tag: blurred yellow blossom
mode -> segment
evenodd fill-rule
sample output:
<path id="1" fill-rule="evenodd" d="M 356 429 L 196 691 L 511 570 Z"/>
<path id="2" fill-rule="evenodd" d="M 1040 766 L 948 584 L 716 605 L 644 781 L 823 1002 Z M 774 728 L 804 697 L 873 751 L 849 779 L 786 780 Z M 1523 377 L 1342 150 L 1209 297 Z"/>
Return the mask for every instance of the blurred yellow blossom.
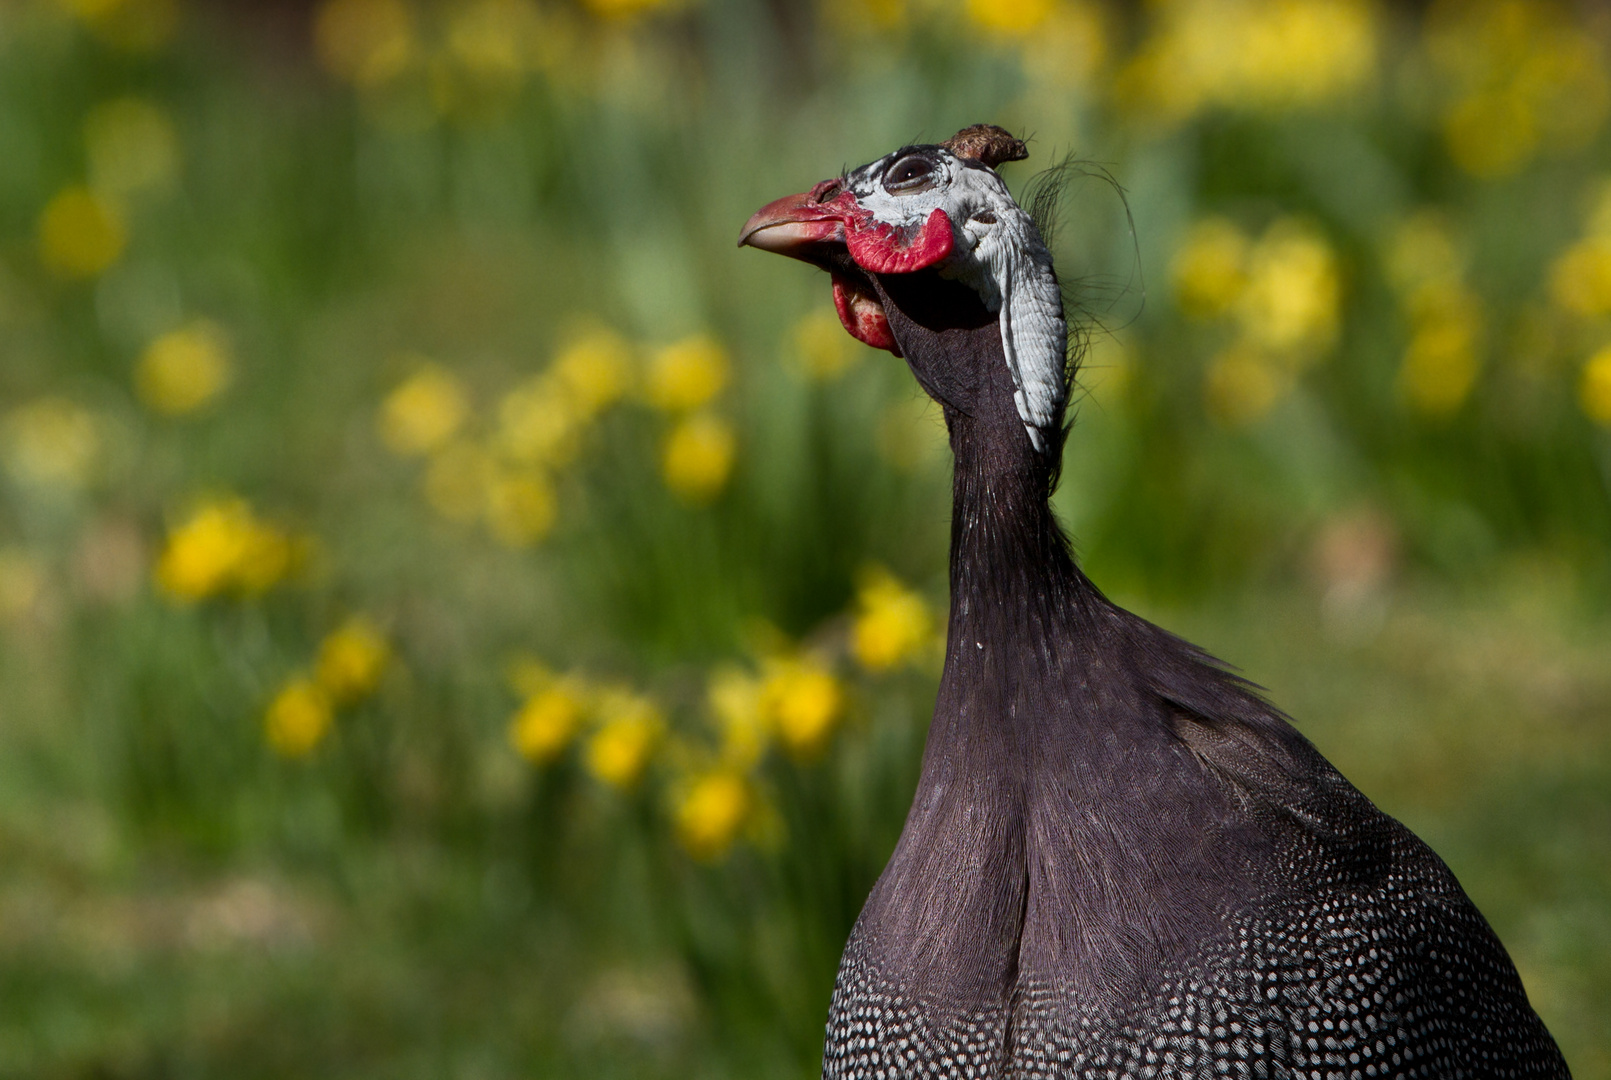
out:
<path id="1" fill-rule="evenodd" d="M 1465 259 L 1447 221 L 1437 211 L 1423 209 L 1406 218 L 1394 228 L 1388 242 L 1385 257 L 1390 282 L 1401 292 L 1410 293 L 1429 283 L 1457 280 L 1464 271 Z"/>
<path id="2" fill-rule="evenodd" d="M 708 403 L 725 387 L 728 376 L 728 360 L 725 350 L 709 336 L 696 335 L 659 350 L 651 359 L 646 376 L 646 396 L 651 404 L 663 410 L 677 412 L 695 409 Z"/>
<path id="3" fill-rule="evenodd" d="M 423 479 L 427 502 L 438 514 L 452 521 L 469 522 L 481 516 L 488 504 L 489 487 L 495 476 L 494 459 L 480 446 L 470 441 L 460 441 L 448 445 L 432 456 Z"/>
<path id="4" fill-rule="evenodd" d="M 1228 219 L 1211 217 L 1195 223 L 1171 261 L 1170 270 L 1177 297 L 1183 312 L 1195 318 L 1214 318 L 1230 310 L 1240 296 L 1245 285 L 1249 243 L 1244 233 Z"/>
<path id="5" fill-rule="evenodd" d="M 679 0 L 584 0 L 584 6 L 593 14 L 602 18 L 614 20 L 628 19 L 666 8 L 680 6 Z"/>
<path id="6" fill-rule="evenodd" d="M 1557 258 L 1551 270 L 1550 289 L 1552 299 L 1557 306 L 1572 314 L 1587 317 L 1596 317 L 1611 313 L 1611 236 L 1591 235 L 1573 245 Z"/>
<path id="7" fill-rule="evenodd" d="M 760 680 L 736 667 L 721 667 L 711 674 L 707 691 L 708 703 L 720 729 L 722 761 L 738 769 L 747 769 L 758 761 L 766 749 L 768 734 L 762 699 L 762 688 Z"/>
<path id="8" fill-rule="evenodd" d="M 155 569 L 156 582 L 165 592 L 182 601 L 194 601 L 228 591 L 251 595 L 265 591 L 283 578 L 292 569 L 297 547 L 289 535 L 259 520 L 244 499 L 226 498 L 204 503 L 170 532 Z"/>
<path id="9" fill-rule="evenodd" d="M 292 678 L 281 688 L 268 707 L 264 722 L 266 739 L 273 750 L 284 758 L 303 758 L 317 747 L 329 731 L 333 720 L 333 705 L 322 688 L 312 679 L 303 674 Z"/>
<path id="10" fill-rule="evenodd" d="M 1105 10 L 1096 0 L 1056 0 L 1051 4 L 1049 16 L 1031 33 L 1020 40 L 1024 69 L 1034 82 L 1055 92 L 1091 87 L 1109 60 L 1109 32 Z"/>
<path id="11" fill-rule="evenodd" d="M 616 334 L 608 330 L 596 329 L 582 334 L 568 344 L 553 361 L 552 374 L 569 393 L 572 400 L 583 416 L 590 417 L 615 402 L 625 393 L 631 377 L 632 357 L 630 347 Z"/>
<path id="12" fill-rule="evenodd" d="M 374 691 L 390 660 L 391 650 L 380 630 L 370 619 L 360 615 L 350 618 L 323 640 L 320 646 L 315 666 L 314 679 L 334 705 L 347 705 L 363 699 Z"/>
<path id="13" fill-rule="evenodd" d="M 388 394 L 382 403 L 377 420 L 380 437 L 389 450 L 401 456 L 415 456 L 431 452 L 442 447 L 459 431 L 469 414 L 468 398 L 460 380 L 447 370 L 431 363 L 417 363 L 418 370 Z"/>
<path id="14" fill-rule="evenodd" d="M 626 690 L 612 689 L 601 693 L 597 702 L 598 728 L 588 742 L 585 758 L 588 769 L 597 778 L 617 788 L 629 788 L 635 785 L 649 761 L 650 756 L 663 731 L 664 721 L 658 708 L 650 700 Z"/>
<path id="15" fill-rule="evenodd" d="M 7 469 L 18 482 L 42 489 L 79 489 L 89 484 L 101 453 L 102 439 L 98 420 L 89 410 L 65 398 L 46 396 L 11 409 L 0 426 Z"/>
<path id="16" fill-rule="evenodd" d="M 1611 346 L 1602 349 L 1590 358 L 1583 369 L 1579 386 L 1579 401 L 1586 415 L 1597 424 L 1611 427 Z"/>
<path id="17" fill-rule="evenodd" d="M 676 832 L 685 849 L 696 858 L 708 861 L 718 859 L 728 851 L 752 810 L 753 798 L 749 784 L 743 776 L 728 769 L 716 769 L 694 778 L 678 801 L 675 810 Z"/>
<path id="18" fill-rule="evenodd" d="M 46 206 L 39 219 L 38 236 L 41 260 L 48 269 L 64 278 L 88 279 L 98 276 L 121 257 L 127 241 L 127 230 L 120 213 L 114 205 L 81 184 L 62 189 Z"/>
<path id="19" fill-rule="evenodd" d="M 514 86 L 522 81 L 527 70 L 528 47 L 533 36 L 540 32 L 535 5 L 526 0 L 477 0 L 454 8 L 445 39 L 448 51 L 459 64 L 479 79 Z"/>
<path id="20" fill-rule="evenodd" d="M 124 196 L 143 191 L 164 189 L 172 185 L 177 175 L 179 160 L 178 135 L 168 114 L 157 104 L 138 97 L 123 97 L 106 102 L 96 107 L 85 120 L 86 156 L 91 187 L 106 196 Z"/>
<path id="21" fill-rule="evenodd" d="M 974 24 L 990 32 L 1011 36 L 1023 36 L 1034 32 L 1046 22 L 1054 7 L 1054 0 L 966 0 L 967 15 Z"/>
<path id="22" fill-rule="evenodd" d="M 1379 15 L 1375 5 L 1364 0 L 1163 0 L 1155 7 L 1154 30 L 1118 79 L 1120 95 L 1163 121 L 1182 121 L 1208 106 L 1281 112 L 1347 98 L 1352 92 L 1368 86 L 1376 70 Z"/>
<path id="23" fill-rule="evenodd" d="M 499 404 L 498 438 L 500 449 L 513 460 L 527 464 L 566 465 L 575 456 L 581 426 L 586 418 L 565 386 L 551 373 L 546 372 L 526 380 L 505 394 Z"/>
<path id="24" fill-rule="evenodd" d="M 319 59 L 329 72 L 362 88 L 372 89 L 394 80 L 418 60 L 418 48 L 413 11 L 404 0 L 326 0 L 319 9 L 315 20 L 314 37 Z"/>
<path id="25" fill-rule="evenodd" d="M 170 39 L 178 19 L 177 0 L 57 0 L 61 5 L 77 17 L 107 43 L 130 52 L 149 52 L 161 47 Z"/>
<path id="26" fill-rule="evenodd" d="M 1571 149 L 1584 145 L 1602 127 L 1611 101 L 1611 85 L 1596 38 L 1576 23 L 1569 9 L 1546 0 L 1440 0 L 1428 14 L 1427 50 L 1446 90 L 1443 121 L 1446 144 L 1455 163 L 1477 177 L 1493 177 L 1512 173 L 1532 159 L 1541 147 Z"/>
<path id="27" fill-rule="evenodd" d="M 1315 230 L 1285 218 L 1272 224 L 1249 253 L 1246 285 L 1237 301 L 1236 312 L 1244 333 L 1256 344 L 1271 351 L 1285 353 L 1328 346 L 1336 335 L 1339 304 L 1338 274 L 1331 248 Z"/>
<path id="28" fill-rule="evenodd" d="M 519 548 L 530 546 L 545 537 L 552 527 L 556 514 L 555 496 L 551 484 L 542 473 L 535 471 L 496 470 L 488 483 L 486 491 L 486 520 L 493 537 L 505 546 Z"/>
<path id="29" fill-rule="evenodd" d="M 141 400 L 154 411 L 175 416 L 194 411 L 212 401 L 230 383 L 232 366 L 227 342 L 220 328 L 208 320 L 198 320 L 160 336 L 150 343 L 139 358 L 135 371 L 135 388 Z"/>
<path id="30" fill-rule="evenodd" d="M 905 25 L 908 15 L 908 0 L 823 0 L 822 6 L 824 19 L 838 32 L 853 35 L 896 30 Z"/>
<path id="31" fill-rule="evenodd" d="M 730 474 L 736 450 L 736 436 L 729 422 L 713 414 L 697 413 L 678 422 L 667 437 L 663 452 L 662 466 L 666 483 L 680 498 L 691 503 L 708 502 L 721 492 Z"/>
<path id="32" fill-rule="evenodd" d="M 884 671 L 920 654 L 931 642 L 931 617 L 927 606 L 920 595 L 906 588 L 883 567 L 873 567 L 867 571 L 858 590 L 857 603 L 859 610 L 852 627 L 851 648 L 857 660 L 870 671 Z"/>
<path id="33" fill-rule="evenodd" d="M 852 346 L 853 339 L 846 333 L 836 316 L 823 309 L 817 309 L 796 323 L 793 332 L 794 353 L 801 371 L 812 379 L 828 381 L 836 378 L 860 357 L 862 350 Z"/>
<path id="34" fill-rule="evenodd" d="M 791 753 L 798 757 L 811 757 L 824 747 L 843 710 L 845 696 L 838 680 L 822 661 L 808 655 L 768 660 L 761 692 L 763 708 L 771 726 Z"/>
<path id="35" fill-rule="evenodd" d="M 1427 416 L 1442 417 L 1454 413 L 1470 394 L 1480 369 L 1478 348 L 1482 328 L 1480 307 L 1476 298 L 1457 282 L 1429 283 L 1416 292 L 1409 305 L 1413 332 L 1398 374 L 1398 389 L 1410 406 Z"/>
<path id="36" fill-rule="evenodd" d="M 1222 423 L 1234 426 L 1250 423 L 1265 416 L 1287 391 L 1291 379 L 1290 372 L 1248 344 L 1240 343 L 1223 351 L 1212 359 L 1205 374 L 1205 396 L 1209 414 Z"/>
<path id="37" fill-rule="evenodd" d="M 21 618 L 33 610 L 44 591 L 44 572 L 39 560 L 21 548 L 0 547 L 0 621 L 9 621 Z"/>
<path id="38" fill-rule="evenodd" d="M 582 686 L 573 679 L 554 679 L 530 694 L 510 722 L 509 737 L 511 744 L 519 754 L 536 764 L 544 764 L 556 758 L 570 742 L 579 728 L 584 715 L 585 697 Z"/>

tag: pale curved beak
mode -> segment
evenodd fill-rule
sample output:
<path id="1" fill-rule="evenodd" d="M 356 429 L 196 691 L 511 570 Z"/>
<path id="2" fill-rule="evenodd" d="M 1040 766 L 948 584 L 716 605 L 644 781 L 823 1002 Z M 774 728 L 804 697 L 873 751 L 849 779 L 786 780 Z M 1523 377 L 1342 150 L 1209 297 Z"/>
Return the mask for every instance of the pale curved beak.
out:
<path id="1" fill-rule="evenodd" d="M 822 243 L 845 243 L 845 224 L 839 207 L 817 202 L 813 192 L 804 192 L 776 200 L 763 207 L 752 216 L 741 231 L 738 244 L 797 258 L 809 258 L 808 252 Z"/>

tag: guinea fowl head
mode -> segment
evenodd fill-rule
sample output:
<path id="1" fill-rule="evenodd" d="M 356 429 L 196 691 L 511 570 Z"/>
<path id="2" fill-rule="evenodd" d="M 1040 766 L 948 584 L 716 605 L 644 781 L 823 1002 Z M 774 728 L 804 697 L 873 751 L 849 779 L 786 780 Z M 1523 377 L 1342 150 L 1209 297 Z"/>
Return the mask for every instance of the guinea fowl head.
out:
<path id="1" fill-rule="evenodd" d="M 1007 391 L 1031 456 L 1052 469 L 1061 450 L 1063 413 L 1068 391 L 1066 322 L 1050 255 L 1033 220 L 1014 200 L 994 166 L 1028 156 L 1022 141 L 991 125 L 976 125 L 941 143 L 906 146 L 859 168 L 762 207 L 745 226 L 738 243 L 804 260 L 831 272 L 836 310 L 846 330 L 860 341 L 905 358 L 925 390 L 946 408 L 948 418 L 990 419 L 997 386 Z"/>

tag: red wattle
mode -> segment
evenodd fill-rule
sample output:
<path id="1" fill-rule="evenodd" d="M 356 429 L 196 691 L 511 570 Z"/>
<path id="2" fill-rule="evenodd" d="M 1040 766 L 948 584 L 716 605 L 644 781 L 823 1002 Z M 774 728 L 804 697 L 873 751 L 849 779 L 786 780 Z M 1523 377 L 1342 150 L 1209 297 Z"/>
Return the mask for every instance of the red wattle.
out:
<path id="1" fill-rule="evenodd" d="M 889 351 L 898 357 L 901 355 L 886 316 L 877 301 L 855 289 L 839 275 L 833 275 L 833 295 L 835 308 L 842 325 L 851 336 L 872 347 Z"/>
<path id="2" fill-rule="evenodd" d="M 907 239 L 895 227 L 879 221 L 867 212 L 846 216 L 847 245 L 850 255 L 859 266 L 871 273 L 883 274 L 908 273 L 931 266 L 948 255 L 954 244 L 952 223 L 943 209 L 935 208 L 915 235 Z"/>

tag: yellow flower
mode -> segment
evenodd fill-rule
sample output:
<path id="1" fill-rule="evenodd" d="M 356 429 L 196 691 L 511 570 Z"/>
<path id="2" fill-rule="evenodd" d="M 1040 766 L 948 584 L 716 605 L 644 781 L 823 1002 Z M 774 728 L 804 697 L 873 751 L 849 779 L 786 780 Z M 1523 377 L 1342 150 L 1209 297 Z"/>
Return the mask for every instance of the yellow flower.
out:
<path id="1" fill-rule="evenodd" d="M 517 88 L 526 74 L 528 41 L 539 31 L 537 11 L 528 0 L 481 0 L 455 10 L 446 35 L 449 53 L 469 72 L 482 82 L 513 88 Z"/>
<path id="2" fill-rule="evenodd" d="M 45 207 L 39 219 L 38 231 L 41 260 L 49 270 L 64 278 L 77 279 L 95 278 L 121 257 L 127 241 L 127 231 L 121 215 L 113 205 L 80 184 L 61 190 Z"/>
<path id="3" fill-rule="evenodd" d="M 469 522 L 480 516 L 488 504 L 489 486 L 493 479 L 495 466 L 490 456 L 478 445 L 468 442 L 456 442 L 448 445 L 433 455 L 424 477 L 424 486 L 427 502 L 438 514 L 452 521 Z"/>
<path id="4" fill-rule="evenodd" d="M 1282 352 L 1329 345 L 1335 336 L 1339 302 L 1339 287 L 1334 257 L 1328 244 L 1312 230 L 1285 219 L 1273 224 L 1249 254 L 1247 285 L 1237 302 L 1237 315 L 1250 340 L 1267 349 Z"/>
<path id="5" fill-rule="evenodd" d="M 580 725 L 585 710 L 582 689 L 572 679 L 551 680 L 547 686 L 532 693 L 511 720 L 509 731 L 510 742 L 517 752 L 535 764 L 544 764 L 556 758 L 570 742 Z"/>
<path id="6" fill-rule="evenodd" d="M 1611 237 L 1595 235 L 1578 242 L 1557 258 L 1551 271 L 1550 290 L 1554 303 L 1566 311 L 1579 316 L 1594 317 L 1611 313 Z"/>
<path id="7" fill-rule="evenodd" d="M 697 859 L 712 861 L 718 859 L 728 851 L 753 808 L 753 797 L 748 782 L 739 773 L 719 768 L 695 778 L 675 807 L 675 817 L 678 836 L 686 850 Z"/>
<path id="8" fill-rule="evenodd" d="M 1465 171 L 1480 178 L 1493 178 L 1513 173 L 1534 156 L 1539 140 L 1535 117 L 1527 102 L 1513 93 L 1484 91 L 1464 97 L 1444 117 L 1444 135 L 1452 160 Z"/>
<path id="9" fill-rule="evenodd" d="M 735 768 L 747 769 L 758 761 L 766 749 L 768 738 L 766 719 L 763 708 L 761 683 L 758 679 L 736 668 L 724 667 L 712 672 L 707 691 L 708 703 L 720 729 L 722 762 Z"/>
<path id="10" fill-rule="evenodd" d="M 351 618 L 324 639 L 319 650 L 315 668 L 315 681 L 335 705 L 347 705 L 365 698 L 374 691 L 390 659 L 390 646 L 372 621 L 361 615 Z"/>
<path id="11" fill-rule="evenodd" d="M 843 691 L 837 679 L 820 661 L 808 656 L 769 660 L 762 688 L 763 707 L 772 727 L 793 755 L 803 758 L 816 754 L 824 747 L 843 710 Z"/>
<path id="12" fill-rule="evenodd" d="M 810 378 L 821 381 L 829 381 L 838 377 L 860 357 L 862 350 L 851 347 L 852 340 L 834 315 L 824 310 L 819 309 L 801 319 L 793 328 L 794 350 L 801 370 Z"/>
<path id="13" fill-rule="evenodd" d="M 165 44 L 171 36 L 178 17 L 176 0 L 57 0 L 110 45 L 132 52 L 150 52 Z"/>
<path id="14" fill-rule="evenodd" d="M 1239 343 L 1217 355 L 1209 364 L 1205 380 L 1205 395 L 1209 413 L 1223 423 L 1234 426 L 1250 423 L 1265 416 L 1287 391 L 1291 374 L 1245 343 Z"/>
<path id="15" fill-rule="evenodd" d="M 659 9 L 665 9 L 676 5 L 677 0 L 584 0 L 585 7 L 594 15 L 608 20 L 623 20 L 637 17 Z"/>
<path id="16" fill-rule="evenodd" d="M 930 641 L 931 621 L 927 606 L 919 595 L 907 589 L 882 567 L 874 567 L 867 573 L 858 593 L 859 612 L 852 627 L 851 648 L 857 660 L 870 671 L 884 671 L 920 654 Z"/>
<path id="17" fill-rule="evenodd" d="M 581 426 L 586 417 L 565 385 L 549 372 L 527 380 L 504 395 L 500 402 L 498 438 L 500 449 L 513 460 L 530 465 L 565 465 L 575 456 Z"/>
<path id="18" fill-rule="evenodd" d="M 403 0 L 327 0 L 318 11 L 315 23 L 315 42 L 320 60 L 329 72 L 362 88 L 372 89 L 394 80 L 417 61 L 418 48 L 412 11 Z"/>
<path id="19" fill-rule="evenodd" d="M 177 600 L 196 601 L 228 590 L 250 595 L 265 591 L 290 572 L 295 552 L 290 537 L 258 520 L 244 500 L 227 498 L 201 505 L 189 518 L 171 530 L 154 572 L 158 585 Z"/>
<path id="20" fill-rule="evenodd" d="M 486 515 L 488 525 L 495 539 L 511 548 L 528 547 L 545 537 L 552 527 L 556 514 L 554 492 L 546 477 L 535 471 L 520 472 L 500 471 L 491 479 L 486 492 Z"/>
<path id="21" fill-rule="evenodd" d="M 1584 366 L 1579 387 L 1579 400 L 1586 415 L 1597 424 L 1611 427 L 1611 345 L 1594 354 Z"/>
<path id="22" fill-rule="evenodd" d="M 736 453 L 736 437 L 731 426 L 726 420 L 711 414 L 699 413 L 678 422 L 667 438 L 663 452 L 662 467 L 667 486 L 683 500 L 692 503 L 705 503 L 717 496 L 727 482 Z"/>
<path id="23" fill-rule="evenodd" d="M 567 346 L 552 363 L 552 374 L 569 393 L 578 411 L 585 417 L 590 417 L 618 400 L 626 392 L 631 374 L 632 360 L 630 349 L 618 335 L 606 330 L 595 330 L 583 334 Z"/>
<path id="24" fill-rule="evenodd" d="M 103 103 L 92 111 L 85 122 L 86 157 L 92 187 L 107 196 L 121 196 L 147 190 L 163 189 L 172 185 L 178 172 L 179 152 L 178 136 L 168 115 L 155 103 L 136 97 L 124 97 Z"/>
<path id="25" fill-rule="evenodd" d="M 289 758 L 304 757 L 317 747 L 327 734 L 333 719 L 332 703 L 318 684 L 306 676 L 296 676 L 285 684 L 270 704 L 265 715 L 265 734 L 270 747 L 281 756 Z"/>
<path id="26" fill-rule="evenodd" d="M 1171 261 L 1170 269 L 1179 303 L 1185 314 L 1200 318 L 1214 318 L 1231 309 L 1241 294 L 1246 282 L 1246 266 L 1249 245 L 1246 236 L 1233 223 L 1223 218 L 1213 217 L 1197 222 Z"/>
<path id="27" fill-rule="evenodd" d="M 971 21 L 985 30 L 1006 36 L 1026 36 L 1045 23 L 1053 8 L 1052 0 L 967 0 L 966 10 Z"/>
<path id="28" fill-rule="evenodd" d="M 1436 418 L 1453 414 L 1468 397 L 1479 371 L 1478 341 L 1481 330 L 1480 310 L 1476 299 L 1459 286 L 1428 285 L 1418 293 L 1412 311 L 1415 326 L 1398 375 L 1398 387 L 1405 400 L 1419 412 Z"/>
<path id="29" fill-rule="evenodd" d="M 7 468 L 18 481 L 42 489 L 80 489 L 90 481 L 100 454 L 102 442 L 98 421 L 90 411 L 64 398 L 43 397 L 13 409 L 6 417 L 2 428 Z"/>
<path id="30" fill-rule="evenodd" d="M 149 344 L 136 365 L 135 376 L 136 391 L 145 405 L 160 413 L 177 416 L 193 411 L 209 403 L 226 388 L 231 379 L 231 364 L 228 347 L 220 329 L 211 322 L 199 320 L 186 326 L 166 333 Z"/>
<path id="31" fill-rule="evenodd" d="M 650 403 L 661 410 L 677 412 L 695 409 L 709 402 L 725 387 L 728 375 L 727 355 L 720 345 L 708 337 L 700 335 L 688 338 L 660 350 L 651 360 L 647 374 L 646 394 Z"/>
<path id="32" fill-rule="evenodd" d="M 12 620 L 21 618 L 33 610 L 44 591 L 45 577 L 40 561 L 20 548 L 0 547 L 0 620 Z"/>
<path id="33" fill-rule="evenodd" d="M 664 721 L 657 707 L 647 699 L 624 690 L 610 690 L 601 694 L 598 703 L 599 727 L 589 741 L 586 752 L 586 765 L 596 778 L 617 788 L 624 789 L 634 786 L 644 770 L 664 727 Z"/>
<path id="34" fill-rule="evenodd" d="M 1118 80 L 1121 94 L 1166 121 L 1185 120 L 1208 105 L 1259 111 L 1283 111 L 1340 100 L 1369 83 L 1376 70 L 1378 28 L 1375 6 L 1360 0 L 1177 0 L 1160 6 L 1155 29 Z"/>
<path id="35" fill-rule="evenodd" d="M 382 403 L 378 418 L 379 435 L 388 449 L 400 456 L 415 456 L 441 449 L 459 430 L 469 414 L 468 400 L 462 385 L 453 374 L 433 364 L 420 364 L 418 371 L 393 390 Z"/>

